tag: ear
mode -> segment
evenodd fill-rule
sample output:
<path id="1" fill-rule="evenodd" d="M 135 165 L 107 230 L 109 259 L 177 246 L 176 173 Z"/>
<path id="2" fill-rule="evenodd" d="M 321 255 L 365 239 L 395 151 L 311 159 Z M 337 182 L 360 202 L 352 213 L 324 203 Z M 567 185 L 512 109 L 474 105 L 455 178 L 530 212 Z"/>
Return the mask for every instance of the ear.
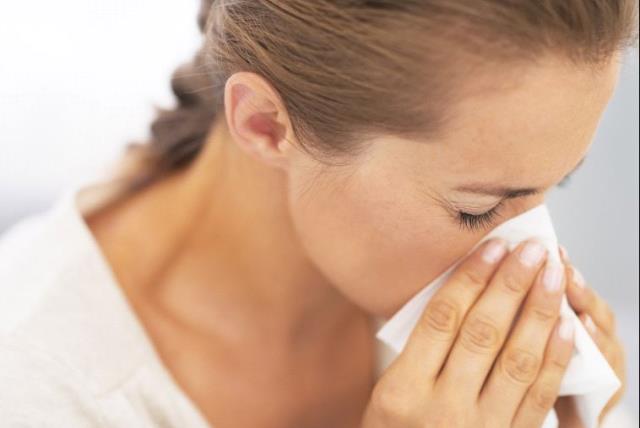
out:
<path id="1" fill-rule="evenodd" d="M 261 161 L 280 168 L 286 168 L 293 152 L 292 135 L 291 127 L 286 110 L 275 90 L 261 77 L 255 73 L 245 72 L 238 72 L 230 76 L 225 85 L 225 113 L 230 134 L 241 149 L 251 156 Z"/>

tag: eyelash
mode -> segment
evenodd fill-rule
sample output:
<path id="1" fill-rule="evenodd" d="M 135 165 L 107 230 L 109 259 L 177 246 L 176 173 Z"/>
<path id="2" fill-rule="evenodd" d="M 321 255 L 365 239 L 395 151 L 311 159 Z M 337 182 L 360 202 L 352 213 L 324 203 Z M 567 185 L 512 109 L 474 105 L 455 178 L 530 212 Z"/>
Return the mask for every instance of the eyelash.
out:
<path id="1" fill-rule="evenodd" d="M 485 229 L 493 225 L 496 219 L 500 215 L 498 211 L 502 204 L 500 203 L 490 210 L 482 214 L 476 215 L 459 211 L 458 212 L 458 221 L 460 226 L 465 229 L 473 231 L 481 229 Z M 571 175 L 568 175 L 556 185 L 559 187 L 567 187 L 571 181 Z"/>
<path id="2" fill-rule="evenodd" d="M 461 211 L 458 212 L 458 220 L 460 227 L 468 230 L 475 231 L 481 229 L 485 229 L 493 225 L 496 219 L 499 215 L 498 210 L 502 203 L 500 203 L 487 212 L 478 215 L 466 213 Z"/>

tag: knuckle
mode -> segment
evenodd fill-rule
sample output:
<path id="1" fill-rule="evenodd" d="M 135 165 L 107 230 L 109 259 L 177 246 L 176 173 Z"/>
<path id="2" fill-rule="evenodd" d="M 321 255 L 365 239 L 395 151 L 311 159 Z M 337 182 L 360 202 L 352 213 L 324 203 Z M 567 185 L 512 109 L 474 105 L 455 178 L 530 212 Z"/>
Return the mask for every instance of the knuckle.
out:
<path id="1" fill-rule="evenodd" d="M 608 305 L 604 305 L 605 321 L 610 330 L 615 330 L 616 324 L 615 314 L 614 313 L 612 309 Z"/>
<path id="2" fill-rule="evenodd" d="M 371 403 L 376 413 L 384 419 L 390 422 L 407 421 L 410 419 L 412 411 L 409 401 L 398 387 L 390 387 L 385 384 L 379 383 L 374 388 L 371 395 Z"/>
<path id="3" fill-rule="evenodd" d="M 430 303 L 425 310 L 424 319 L 425 325 L 436 331 L 449 335 L 453 335 L 457 329 L 458 320 L 460 316 L 460 312 L 455 304 L 450 300 L 446 298 L 436 298 Z"/>
<path id="4" fill-rule="evenodd" d="M 556 388 L 552 385 L 548 383 L 541 383 L 531 388 L 529 395 L 530 395 L 530 403 L 534 409 L 540 412 L 545 412 L 549 410 L 554 404 L 557 398 L 556 393 Z"/>
<path id="5" fill-rule="evenodd" d="M 615 350 L 612 346 L 608 345 L 610 346 L 604 346 L 602 350 L 602 352 L 605 356 L 606 359 L 610 364 L 614 362 L 616 357 L 615 354 Z"/>
<path id="6" fill-rule="evenodd" d="M 560 374 L 564 372 L 568 366 L 569 360 L 567 359 L 549 358 L 546 364 L 550 369 Z"/>
<path id="7" fill-rule="evenodd" d="M 464 285 L 476 288 L 480 288 L 485 286 L 487 281 L 485 277 L 479 272 L 475 269 L 471 267 L 466 267 L 457 272 L 457 280 L 464 284 Z"/>
<path id="8" fill-rule="evenodd" d="M 533 318 L 537 321 L 544 323 L 550 323 L 556 319 L 558 312 L 552 308 L 543 306 L 533 306 L 529 311 L 529 316 Z"/>
<path id="9" fill-rule="evenodd" d="M 500 342 L 500 333 L 494 322 L 488 317 L 481 314 L 472 314 L 469 318 L 463 325 L 461 329 L 461 343 L 469 350 L 475 353 L 479 353 L 484 354 L 496 350 Z"/>
<path id="10" fill-rule="evenodd" d="M 503 289 L 509 292 L 517 295 L 521 295 L 527 288 L 528 284 L 521 275 L 512 268 L 503 273 L 501 281 Z"/>
<path id="11" fill-rule="evenodd" d="M 585 303 L 586 308 L 593 310 L 593 309 L 597 303 L 597 300 L 596 295 L 593 289 L 589 288 L 585 288 L 584 292 L 585 294 L 585 299 L 586 305 Z"/>
<path id="12" fill-rule="evenodd" d="M 530 385 L 535 379 L 538 373 L 540 366 L 540 358 L 526 350 L 514 348 L 507 348 L 504 356 L 500 360 L 500 367 L 503 373 L 511 382 Z"/>

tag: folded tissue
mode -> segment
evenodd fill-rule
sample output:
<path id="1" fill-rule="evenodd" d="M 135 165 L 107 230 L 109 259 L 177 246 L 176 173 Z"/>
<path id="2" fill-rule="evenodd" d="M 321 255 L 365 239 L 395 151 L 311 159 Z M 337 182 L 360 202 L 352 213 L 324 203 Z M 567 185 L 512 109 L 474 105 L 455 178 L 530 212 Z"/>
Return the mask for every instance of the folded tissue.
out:
<path id="1" fill-rule="evenodd" d="M 598 416 L 608 401 L 622 384 L 568 303 L 565 295 L 562 299 L 560 312 L 569 316 L 575 322 L 574 351 L 560 386 L 559 396 L 574 396 L 579 414 L 585 427 L 594 428 L 598 427 Z M 548 259 L 554 262 L 561 262 L 556 236 L 547 206 L 543 203 L 497 226 L 477 243 L 468 254 L 484 241 L 493 237 L 505 238 L 511 250 L 522 240 L 535 236 L 549 250 Z M 397 355 L 402 351 L 412 330 L 418 321 L 426 305 L 435 292 L 440 288 L 463 257 L 420 291 L 389 319 L 381 327 L 377 332 L 376 337 L 390 347 Z M 557 428 L 558 422 L 555 412 L 551 410 L 544 421 L 543 428 Z"/>

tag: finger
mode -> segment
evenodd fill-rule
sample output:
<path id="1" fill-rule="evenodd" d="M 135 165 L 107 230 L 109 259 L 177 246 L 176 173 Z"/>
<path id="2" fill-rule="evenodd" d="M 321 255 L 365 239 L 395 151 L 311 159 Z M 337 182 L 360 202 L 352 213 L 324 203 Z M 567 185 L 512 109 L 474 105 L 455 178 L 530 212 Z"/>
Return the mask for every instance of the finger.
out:
<path id="1" fill-rule="evenodd" d="M 624 368 L 620 367 L 624 352 L 622 345 L 616 337 L 607 336 L 596 326 L 589 319 L 588 314 L 582 314 L 578 317 L 585 326 L 585 327 L 609 365 L 613 369 L 617 376 L 624 376 Z M 625 380 L 621 379 L 622 383 Z"/>
<path id="2" fill-rule="evenodd" d="M 544 420 L 556 401 L 561 382 L 571 357 L 574 345 L 573 319 L 563 315 L 557 320 L 554 331 L 550 338 L 546 348 L 544 361 L 535 382 L 529 387 L 513 419 L 511 426 L 515 428 L 541 427 Z"/>
<path id="3" fill-rule="evenodd" d="M 609 363 L 609 364 L 613 366 L 613 353 L 611 348 L 614 346 L 614 342 L 607 337 L 594 323 L 589 315 L 585 313 L 581 313 L 578 317 L 583 324 L 596 345 L 600 351 L 605 357 Z"/>
<path id="4" fill-rule="evenodd" d="M 621 381 L 621 386 L 609 400 L 601 412 L 599 419 L 599 423 L 602 423 L 602 418 L 620 401 L 626 390 L 626 359 L 623 346 L 618 341 L 616 349 L 614 363 L 612 366 L 617 375 Z"/>
<path id="5" fill-rule="evenodd" d="M 586 286 L 584 278 L 578 269 L 574 266 L 570 266 L 567 271 L 568 278 L 567 297 L 569 303 L 575 312 L 584 312 L 590 315 L 594 323 L 608 335 L 614 335 L 616 326 L 614 313 L 604 299 L 592 288 Z"/>
<path id="6" fill-rule="evenodd" d="M 618 402 L 624 391 L 625 373 L 625 363 L 624 348 L 619 340 L 614 336 L 607 336 L 593 323 L 588 314 L 582 313 L 578 317 L 596 344 L 601 353 L 603 354 L 608 363 L 622 382 L 622 386 L 609 401 L 601 413 L 602 416 L 606 414 L 612 406 Z"/>
<path id="7" fill-rule="evenodd" d="M 459 326 L 467 310 L 482 292 L 497 268 L 500 262 L 508 251 L 506 243 L 503 239 L 491 239 L 484 243 L 453 270 L 450 277 L 436 292 L 425 308 L 423 314 L 410 335 L 406 346 L 398 358 L 400 365 L 412 371 L 414 376 L 422 380 L 435 378 L 439 372 L 447 356 L 457 334 Z"/>
<path id="8" fill-rule="evenodd" d="M 513 331 L 502 350 L 494 366 L 481 395 L 481 400 L 485 400 L 496 405 L 492 412 L 499 414 L 501 418 L 511 420 L 522 398 L 535 380 L 544 359 L 545 349 L 550 339 L 559 314 L 564 288 L 564 267 L 559 263 L 549 260 L 543 271 L 538 277 L 523 306 L 522 314 L 517 320 Z M 501 396 L 500 400 L 495 399 Z"/>
<path id="9" fill-rule="evenodd" d="M 561 259 L 565 264 L 569 264 L 570 262 L 567 249 L 563 246 L 558 244 L 559 252 Z"/>
<path id="10" fill-rule="evenodd" d="M 493 277 L 490 284 L 477 302 L 472 307 L 461 326 L 458 337 L 445 364 L 439 382 L 445 385 L 456 385 L 465 384 L 465 392 L 476 399 L 513 322 L 514 317 L 543 263 L 546 253 L 544 246 L 535 240 L 530 240 L 520 244 L 504 261 Z"/>
<path id="11" fill-rule="evenodd" d="M 567 294 L 568 302 L 576 312 L 587 312 L 592 316 L 596 323 L 606 334 L 615 335 L 615 317 L 613 312 L 606 302 L 593 290 L 587 287 L 584 277 L 578 269 L 570 263 L 568 253 L 565 247 L 558 245 L 561 257 L 567 268 L 566 274 L 568 279 L 567 288 Z"/>

